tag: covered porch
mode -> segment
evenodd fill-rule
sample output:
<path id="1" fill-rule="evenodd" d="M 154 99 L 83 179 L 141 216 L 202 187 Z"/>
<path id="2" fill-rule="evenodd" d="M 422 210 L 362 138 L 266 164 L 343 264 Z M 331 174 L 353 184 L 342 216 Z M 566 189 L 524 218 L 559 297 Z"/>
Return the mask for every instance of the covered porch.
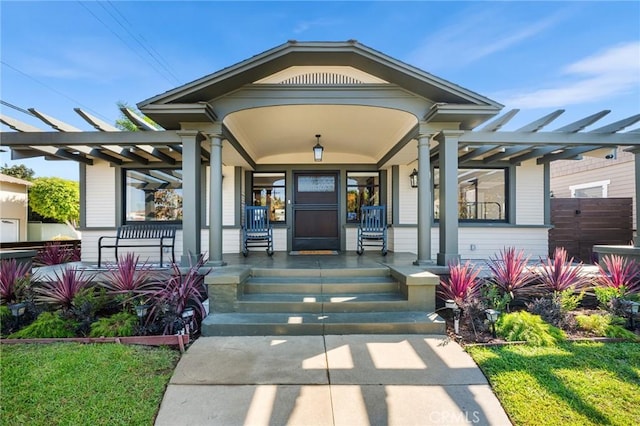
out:
<path id="1" fill-rule="evenodd" d="M 177 244 L 183 266 L 199 254 L 207 254 L 212 266 L 224 266 L 229 255 L 240 253 L 244 205 L 267 205 L 272 213 L 275 252 L 284 253 L 307 249 L 326 249 L 349 253 L 354 250 L 360 209 L 364 205 L 386 205 L 390 252 L 409 254 L 412 264 L 425 268 L 435 264 L 443 266 L 458 259 L 485 259 L 516 239 L 519 247 L 535 256 L 546 254 L 549 222 L 549 163 L 559 159 L 578 159 L 585 155 L 607 157 L 615 148 L 640 146 L 639 131 L 622 132 L 640 120 L 640 115 L 586 131 L 610 111 L 603 111 L 549 131 L 543 130 L 564 112 L 557 110 L 514 131 L 500 130 L 518 113 L 515 109 L 496 118 L 503 105 L 351 40 L 346 42 L 289 42 L 207 76 L 137 104 L 145 117 L 127 109 L 122 110 L 140 131 L 124 132 L 78 108 L 77 113 L 97 131 L 87 132 L 31 108 L 31 112 L 56 131 L 50 133 L 3 115 L 2 122 L 18 132 L 2 132 L 2 140 L 16 159 L 35 156 L 76 161 L 80 166 L 82 207 L 83 259 L 89 262 L 97 257 L 97 239 L 124 224 L 151 221 L 179 226 Z M 322 156 L 314 158 L 314 148 L 321 147 Z M 640 174 L 636 168 L 636 188 L 640 187 Z"/>

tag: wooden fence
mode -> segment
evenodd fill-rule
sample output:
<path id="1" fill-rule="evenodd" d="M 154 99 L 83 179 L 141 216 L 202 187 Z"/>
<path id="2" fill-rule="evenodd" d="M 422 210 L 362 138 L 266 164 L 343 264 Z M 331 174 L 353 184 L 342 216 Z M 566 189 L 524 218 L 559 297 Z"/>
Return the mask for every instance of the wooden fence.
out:
<path id="1" fill-rule="evenodd" d="M 549 232 L 549 253 L 552 254 L 556 247 L 564 247 L 570 256 L 587 263 L 591 263 L 593 259 L 592 249 L 593 245 L 627 245 L 633 239 L 632 198 L 551 198 L 551 222 L 554 227 Z"/>
<path id="2" fill-rule="evenodd" d="M 36 250 L 40 255 L 45 249 L 46 245 L 53 244 L 59 245 L 61 249 L 69 255 L 73 259 L 77 258 L 78 261 L 81 249 L 81 240 L 50 240 L 48 241 L 34 241 L 8 242 L 0 243 L 0 250 Z M 33 266 L 38 266 L 38 257 L 36 254 L 36 264 Z"/>

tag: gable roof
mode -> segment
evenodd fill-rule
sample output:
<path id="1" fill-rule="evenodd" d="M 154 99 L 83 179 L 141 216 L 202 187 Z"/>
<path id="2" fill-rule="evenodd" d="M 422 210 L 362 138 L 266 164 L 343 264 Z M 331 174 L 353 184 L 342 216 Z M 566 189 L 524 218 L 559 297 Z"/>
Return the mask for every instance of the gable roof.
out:
<path id="1" fill-rule="evenodd" d="M 208 102 L 245 85 L 250 84 L 290 67 L 298 65 L 333 66 L 351 66 L 418 95 L 437 103 L 466 104 L 490 106 L 499 110 L 504 106 L 484 96 L 428 73 L 418 68 L 400 61 L 353 40 L 343 42 L 304 42 L 290 41 L 209 75 L 138 103 L 138 107 L 144 112 L 146 106 L 154 104 L 189 104 L 201 102 Z"/>

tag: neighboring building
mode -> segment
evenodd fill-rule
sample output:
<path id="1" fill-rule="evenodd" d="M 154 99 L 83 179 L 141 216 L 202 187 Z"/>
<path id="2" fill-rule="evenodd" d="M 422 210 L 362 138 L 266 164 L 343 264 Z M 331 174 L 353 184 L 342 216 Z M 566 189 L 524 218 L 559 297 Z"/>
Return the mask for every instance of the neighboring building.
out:
<path id="1" fill-rule="evenodd" d="M 600 157 L 586 156 L 579 160 L 564 160 L 553 162 L 551 166 L 551 190 L 554 197 L 563 198 L 614 198 L 627 197 L 633 199 L 634 221 L 634 229 L 638 228 L 635 219 L 636 201 L 634 154 L 621 148 L 617 148 L 607 152 L 600 153 Z"/>
<path id="2" fill-rule="evenodd" d="M 460 258 L 485 259 L 507 246 L 515 246 L 536 257 L 548 254 L 550 162 L 574 157 L 592 151 L 640 144 L 639 134 L 618 132 L 640 120 L 639 115 L 589 132 L 580 132 L 603 116 L 599 113 L 551 132 L 540 131 L 560 114 L 555 112 L 513 132 L 498 131 L 518 111 L 511 111 L 484 125 L 501 111 L 503 105 L 356 42 L 299 42 L 291 41 L 207 76 L 139 103 L 138 108 L 162 127 L 158 130 L 132 115 L 142 132 L 120 132 L 83 111 L 78 112 L 99 132 L 33 132 L 15 120 L 3 116 L 2 121 L 20 132 L 4 132 L 1 140 L 19 158 L 43 155 L 75 160 L 80 164 L 82 260 L 96 261 L 99 236 L 115 233 L 115 228 L 125 223 L 156 222 L 181 225 L 176 243 L 185 263 L 192 255 L 207 253 L 212 265 L 223 265 L 225 253 L 240 253 L 244 205 L 268 205 L 274 227 L 275 251 L 322 250 L 354 251 L 361 205 L 386 205 L 389 225 L 389 251 L 416 253 L 416 265 L 444 264 Z M 61 131 L 69 126 L 41 113 L 40 119 Z M 322 159 L 315 162 L 313 148 L 323 148 Z M 415 188 L 408 179 L 414 170 L 419 174 Z"/>
<path id="3" fill-rule="evenodd" d="M 28 181 L 3 174 L 0 174 L 0 242 L 6 243 L 10 242 L 27 241 L 28 207 L 28 188 L 33 184 Z"/>

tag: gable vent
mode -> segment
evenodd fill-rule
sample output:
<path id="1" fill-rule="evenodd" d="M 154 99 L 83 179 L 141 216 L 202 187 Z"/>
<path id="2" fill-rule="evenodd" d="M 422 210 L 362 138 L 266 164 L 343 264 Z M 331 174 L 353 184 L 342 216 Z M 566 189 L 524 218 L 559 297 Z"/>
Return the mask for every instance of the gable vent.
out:
<path id="1" fill-rule="evenodd" d="M 308 73 L 294 76 L 283 81 L 279 84 L 300 85 L 345 85 L 364 84 L 364 82 L 362 81 L 346 75 L 334 73 L 320 72 Z"/>

